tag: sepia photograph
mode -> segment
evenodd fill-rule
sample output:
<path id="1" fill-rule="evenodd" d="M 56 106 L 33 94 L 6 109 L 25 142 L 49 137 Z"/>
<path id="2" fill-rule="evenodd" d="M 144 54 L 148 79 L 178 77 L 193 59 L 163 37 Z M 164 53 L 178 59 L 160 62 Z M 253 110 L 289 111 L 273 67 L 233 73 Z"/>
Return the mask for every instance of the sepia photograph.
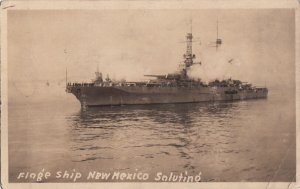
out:
<path id="1" fill-rule="evenodd" d="M 165 9 L 77 9 L 65 10 L 61 9 L 7 10 L 7 101 L 8 183 L 108 183 L 133 182 L 145 183 L 256 182 L 296 182 L 296 31 L 296 9 Z"/>

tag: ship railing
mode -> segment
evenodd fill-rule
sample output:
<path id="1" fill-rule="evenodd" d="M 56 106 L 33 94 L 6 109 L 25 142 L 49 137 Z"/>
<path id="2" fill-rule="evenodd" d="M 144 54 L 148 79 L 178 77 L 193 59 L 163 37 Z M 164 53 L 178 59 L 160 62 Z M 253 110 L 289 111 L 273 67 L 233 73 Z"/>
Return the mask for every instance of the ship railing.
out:
<path id="1" fill-rule="evenodd" d="M 155 83 L 137 82 L 138 83 L 132 82 L 110 82 L 92 83 L 84 83 L 72 82 L 74 83 L 69 82 L 67 85 L 66 90 L 70 90 L 69 91 L 73 88 L 80 87 L 110 87 L 114 86 L 127 87 L 149 87 L 153 88 L 170 87 L 182 87 L 184 88 L 189 87 L 193 88 L 202 87 L 206 87 L 209 85 L 200 84 L 182 83 Z M 215 86 L 219 86 L 220 88 L 220 84 Z M 225 87 L 224 85 L 221 87 Z"/>
<path id="2" fill-rule="evenodd" d="M 73 82 L 75 83 L 67 83 L 67 88 L 70 87 L 68 88 L 77 87 L 109 87 L 117 85 L 118 83 L 109 82 L 93 83 L 79 83 Z"/>
<path id="3" fill-rule="evenodd" d="M 68 88 L 73 87 L 83 87 L 81 86 L 87 87 L 91 87 L 96 85 L 93 83 L 67 83 L 67 88 L 70 87 Z"/>

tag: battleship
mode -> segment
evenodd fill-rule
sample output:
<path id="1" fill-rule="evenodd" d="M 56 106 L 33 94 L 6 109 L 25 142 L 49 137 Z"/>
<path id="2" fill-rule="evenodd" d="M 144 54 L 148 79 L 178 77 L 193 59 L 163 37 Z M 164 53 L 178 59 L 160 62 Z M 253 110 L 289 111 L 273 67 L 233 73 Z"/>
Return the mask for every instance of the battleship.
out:
<path id="1" fill-rule="evenodd" d="M 196 79 L 189 76 L 189 72 L 192 66 L 196 64 L 201 64 L 201 62 L 193 61 L 196 57 L 192 50 L 193 36 L 191 31 L 186 36 L 186 51 L 183 57 L 183 62 L 181 63 L 177 72 L 163 75 L 146 75 L 144 76 L 153 78 L 145 82 L 143 81 L 132 82 L 120 81 L 112 81 L 108 76 L 103 80 L 102 73 L 97 70 L 95 79 L 89 83 L 73 83 L 67 82 L 67 72 L 66 75 L 66 92 L 71 93 L 78 99 L 82 107 L 102 106 L 149 104 L 178 103 L 195 103 L 221 101 L 229 101 L 253 99 L 260 99 L 267 98 L 268 90 L 266 87 L 258 87 L 248 83 L 232 79 L 220 80 L 216 79 L 209 82 L 204 82 L 200 79 Z M 222 39 L 217 38 L 214 44 L 217 49 L 222 43 Z"/>

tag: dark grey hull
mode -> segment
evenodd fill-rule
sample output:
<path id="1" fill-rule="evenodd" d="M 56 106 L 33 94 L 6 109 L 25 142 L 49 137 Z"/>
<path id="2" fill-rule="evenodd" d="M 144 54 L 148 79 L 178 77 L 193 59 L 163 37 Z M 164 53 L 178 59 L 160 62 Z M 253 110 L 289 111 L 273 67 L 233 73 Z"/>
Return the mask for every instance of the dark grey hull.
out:
<path id="1" fill-rule="evenodd" d="M 266 89 L 254 90 L 237 90 L 233 88 L 225 87 L 210 87 L 188 88 L 162 87 L 148 88 L 150 87 L 97 87 L 95 86 L 91 87 L 79 86 L 77 87 L 71 87 L 67 89 L 67 91 L 74 94 L 80 102 L 82 106 L 96 106 L 119 105 L 153 104 L 174 103 L 210 102 L 217 101 L 232 101 L 236 100 L 259 99 L 267 98 L 268 91 Z M 228 95 L 228 91 L 237 91 L 234 93 Z"/>

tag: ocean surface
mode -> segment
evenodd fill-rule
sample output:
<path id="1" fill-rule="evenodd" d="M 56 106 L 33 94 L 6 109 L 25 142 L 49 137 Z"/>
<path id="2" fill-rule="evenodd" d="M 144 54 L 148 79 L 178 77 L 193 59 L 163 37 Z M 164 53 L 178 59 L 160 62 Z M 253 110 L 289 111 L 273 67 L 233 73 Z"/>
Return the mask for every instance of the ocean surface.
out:
<path id="1" fill-rule="evenodd" d="M 282 94 L 270 91 L 268 99 L 229 102 L 143 105 L 89 108 L 85 111 L 81 111 L 79 103 L 71 94 L 65 94 L 67 100 L 26 103 L 10 103 L 8 112 L 9 164 L 9 182 L 74 182 L 74 175 L 82 175 L 75 182 L 154 182 L 158 173 L 168 176 L 180 174 L 194 176 L 201 174 L 201 182 L 231 182 L 250 181 L 261 182 L 278 181 L 289 182 L 295 180 L 296 164 L 296 144 L 295 99 L 290 97 L 284 98 Z M 125 174 L 127 178 L 128 174 L 148 175 L 149 178 L 145 180 L 112 178 L 104 179 L 87 178 L 88 175 L 94 173 Z M 38 180 L 33 174 L 48 172 L 52 175 L 46 179 Z M 61 170 L 61 174 L 67 173 L 64 178 L 58 176 Z"/>

